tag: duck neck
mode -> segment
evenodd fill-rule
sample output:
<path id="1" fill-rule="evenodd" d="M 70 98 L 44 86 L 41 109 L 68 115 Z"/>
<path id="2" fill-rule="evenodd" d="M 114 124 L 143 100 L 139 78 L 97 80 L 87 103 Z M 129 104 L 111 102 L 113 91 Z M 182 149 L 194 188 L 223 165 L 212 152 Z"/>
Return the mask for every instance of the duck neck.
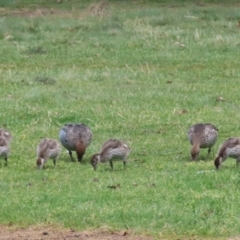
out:
<path id="1" fill-rule="evenodd" d="M 195 143 L 192 148 L 191 151 L 192 160 L 196 160 L 196 159 L 198 155 L 200 150 L 200 146 L 199 143 Z"/>
<path id="2" fill-rule="evenodd" d="M 85 153 L 86 148 L 82 141 L 80 141 L 80 142 L 76 144 L 76 151 L 78 158 L 78 162 L 81 162 L 82 160 L 82 158 Z"/>

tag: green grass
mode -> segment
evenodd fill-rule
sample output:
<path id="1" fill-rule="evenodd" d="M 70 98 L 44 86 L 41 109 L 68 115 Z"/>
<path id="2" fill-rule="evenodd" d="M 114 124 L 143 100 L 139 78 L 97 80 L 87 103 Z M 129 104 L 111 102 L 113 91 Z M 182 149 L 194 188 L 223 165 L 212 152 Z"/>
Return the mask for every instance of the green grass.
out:
<path id="1" fill-rule="evenodd" d="M 240 75 L 240 30 L 237 26 L 240 17 L 238 5 L 233 1 L 227 5 L 214 5 L 215 1 L 202 1 L 202 5 L 182 1 L 168 3 L 160 2 L 145 3 L 109 1 L 102 6 L 65 0 L 62 4 L 51 3 L 53 14 L 45 11 L 42 17 L 36 10 L 46 6 L 44 1 L 39 5 L 25 2 L 25 10 L 17 10 L 21 1 L 0 1 L 1 9 L 0 39 L 1 43 L 0 66 L 1 79 L 0 96 L 0 125 L 8 128 L 14 136 L 8 167 L 0 166 L 0 224 L 24 227 L 31 225 L 52 225 L 80 229 L 96 229 L 102 226 L 107 226 L 112 229 L 131 229 L 137 234 L 149 234 L 153 236 L 169 236 L 226 237 L 239 235 L 239 219 L 238 208 L 240 172 L 235 166 L 235 160 L 228 159 L 220 171 L 214 171 L 213 160 L 219 146 L 226 138 L 240 135 L 239 112 L 240 101 L 238 84 Z M 93 130 L 93 140 L 85 155 L 83 164 L 72 163 L 64 148 L 55 169 L 50 160 L 43 171 L 38 171 L 36 167 L 36 147 L 42 137 L 58 138 L 59 129 L 67 122 L 83 122 Z M 114 137 L 125 140 L 132 148 L 127 169 L 123 171 L 123 164 L 115 162 L 113 173 L 108 164 L 101 164 L 95 173 L 89 163 L 90 156 L 97 151 L 105 140 Z M 206 150 L 202 150 L 198 162 L 190 162 L 190 147 L 186 135 L 188 128 L 197 122 L 211 122 L 219 128 L 219 139 L 208 160 Z M 121 188 L 113 189 L 107 187 L 118 184 Z M 220 97 L 227 101 L 216 101 Z"/>

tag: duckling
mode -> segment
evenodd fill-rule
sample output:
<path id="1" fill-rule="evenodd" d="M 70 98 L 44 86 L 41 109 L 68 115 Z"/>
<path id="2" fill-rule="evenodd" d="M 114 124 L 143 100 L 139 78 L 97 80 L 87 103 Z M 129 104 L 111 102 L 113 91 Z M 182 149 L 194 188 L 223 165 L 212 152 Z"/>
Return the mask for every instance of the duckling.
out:
<path id="1" fill-rule="evenodd" d="M 10 132 L 11 131 L 5 130 L 7 129 L 0 128 L 0 137 L 4 137 L 8 144 L 9 143 L 12 141 L 12 136 Z"/>
<path id="2" fill-rule="evenodd" d="M 131 150 L 126 143 L 120 140 L 116 139 L 110 139 L 107 141 L 102 145 L 100 153 L 98 153 L 94 154 L 91 158 L 91 163 L 95 171 L 97 167 L 97 164 L 100 162 L 104 163 L 109 161 L 110 163 L 111 168 L 113 171 L 113 162 L 111 162 L 115 159 L 118 160 L 122 160 L 124 165 L 124 168 L 126 168 L 126 164 L 127 158 Z"/>
<path id="3" fill-rule="evenodd" d="M 218 151 L 217 157 L 215 158 L 214 162 L 216 169 L 219 169 L 222 163 L 229 157 L 236 159 L 236 163 L 237 167 L 240 161 L 240 138 L 238 137 L 234 137 L 226 140 L 220 147 Z"/>
<path id="4" fill-rule="evenodd" d="M 61 146 L 60 145 L 56 140 L 45 138 L 44 140 L 43 138 L 37 148 L 37 159 L 36 163 L 38 168 L 41 169 L 43 169 L 42 168 L 49 158 L 53 159 L 54 166 L 55 168 L 57 158 L 60 154 L 61 150 Z"/>
<path id="5" fill-rule="evenodd" d="M 218 135 L 218 129 L 213 125 L 209 123 L 205 124 L 200 124 L 202 123 L 198 124 L 192 125 L 188 131 L 188 138 L 192 146 L 191 152 L 192 160 L 196 160 L 197 157 L 200 151 L 200 148 L 208 148 L 208 155 L 209 155 L 211 151 L 211 147 L 216 143 Z"/>
<path id="6" fill-rule="evenodd" d="M 5 166 L 9 165 L 8 164 L 8 157 L 10 152 L 7 140 L 3 137 L 0 137 L 0 158 L 4 158 L 5 160 Z"/>
<path id="7" fill-rule="evenodd" d="M 92 139 L 92 132 L 89 127 L 84 124 L 74 124 L 68 123 L 70 124 L 65 124 L 61 129 L 59 134 L 59 138 L 62 144 L 69 152 L 70 157 L 73 162 L 74 160 L 72 156 L 72 151 L 76 151 L 78 160 L 78 162 L 82 162 L 82 158 L 85 153 L 86 149 L 90 144 Z"/>

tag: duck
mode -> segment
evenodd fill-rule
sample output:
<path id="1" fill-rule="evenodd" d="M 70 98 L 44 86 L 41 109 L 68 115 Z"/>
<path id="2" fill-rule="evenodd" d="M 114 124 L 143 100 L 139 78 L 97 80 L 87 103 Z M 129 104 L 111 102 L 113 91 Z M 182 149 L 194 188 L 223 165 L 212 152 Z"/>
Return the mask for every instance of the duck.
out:
<path id="1" fill-rule="evenodd" d="M 218 151 L 218 153 L 214 161 L 214 166 L 215 164 L 216 169 L 219 169 L 221 165 L 228 157 L 236 159 L 236 163 L 237 167 L 240 161 L 240 137 L 230 137 L 232 138 L 228 138 L 220 147 Z"/>
<path id="2" fill-rule="evenodd" d="M 0 138 L 0 158 L 4 158 L 5 160 L 5 166 L 9 165 L 8 164 L 8 158 L 10 151 L 8 144 L 7 139 L 2 136 Z"/>
<path id="3" fill-rule="evenodd" d="M 209 123 L 203 124 L 204 123 L 199 123 L 191 126 L 188 131 L 188 139 L 192 146 L 191 151 L 191 156 L 193 161 L 195 161 L 197 158 L 199 154 L 201 148 L 208 148 L 208 155 L 210 154 L 211 150 L 212 146 L 213 147 L 217 140 L 218 134 L 218 130 L 213 124 Z"/>
<path id="4" fill-rule="evenodd" d="M 38 169 L 42 169 L 45 164 L 48 160 L 49 159 L 53 159 L 54 168 L 56 165 L 56 160 L 57 160 L 59 156 L 61 151 L 61 147 L 57 140 L 53 139 L 43 138 L 37 147 L 37 160 L 36 162 Z"/>
<path id="5" fill-rule="evenodd" d="M 12 136 L 10 131 L 6 129 L 2 128 L 0 128 L 0 137 L 4 137 L 7 143 L 10 143 L 12 140 Z"/>
<path id="6" fill-rule="evenodd" d="M 74 161 L 72 154 L 72 151 L 76 151 L 78 162 L 82 162 L 83 155 L 85 154 L 86 148 L 90 145 L 92 138 L 92 132 L 90 128 L 87 125 L 80 123 L 77 124 L 67 123 L 60 129 L 59 136 L 60 141 L 63 146 L 68 150 L 71 160 L 72 161 Z"/>
<path id="7" fill-rule="evenodd" d="M 95 171 L 99 162 L 103 163 L 108 162 L 110 163 L 111 170 L 113 170 L 113 160 L 122 160 L 124 165 L 124 169 L 126 168 L 126 164 L 127 158 L 131 150 L 127 144 L 123 141 L 118 139 L 109 139 L 103 144 L 99 153 L 96 153 L 92 156 L 90 162 L 93 167 Z"/>

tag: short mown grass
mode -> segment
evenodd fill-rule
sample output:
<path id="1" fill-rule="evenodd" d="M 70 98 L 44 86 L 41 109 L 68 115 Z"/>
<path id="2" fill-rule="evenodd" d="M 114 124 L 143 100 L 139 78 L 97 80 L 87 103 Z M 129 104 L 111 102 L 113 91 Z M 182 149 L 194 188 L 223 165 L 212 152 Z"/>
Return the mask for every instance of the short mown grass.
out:
<path id="1" fill-rule="evenodd" d="M 114 1 L 95 3 L 64 1 L 61 5 L 50 1 L 51 10 L 45 8 L 47 3 L 42 1 L 43 5 L 31 4 L 26 1 L 24 5 L 17 1 L 0 1 L 0 40 L 1 44 L 0 55 L 0 125 L 9 129 L 13 135 L 8 168 L 1 160 L 0 173 L 0 224 L 22 227 L 33 225 L 52 225 L 80 229 L 95 229 L 104 226 L 114 229 L 131 229 L 137 234 L 149 234 L 156 237 L 165 236 L 227 237 L 239 235 L 239 226 L 240 170 L 235 167 L 235 161 L 228 158 L 221 170 L 215 172 L 213 160 L 219 146 L 227 137 L 240 136 L 240 99 L 239 95 L 240 61 L 240 29 L 238 25 L 240 18 L 239 5 L 233 1 L 216 5 L 214 1 L 197 3 L 181 1 L 171 2 L 140 2 Z M 93 130 L 93 139 L 84 157 L 84 163 L 71 162 L 67 152 L 63 148 L 56 169 L 50 160 L 42 171 L 36 169 L 36 147 L 42 137 L 58 138 L 59 129 L 67 122 L 87 124 Z M 208 159 L 206 150 L 202 150 L 198 162 L 190 162 L 190 145 L 186 136 L 189 126 L 199 122 L 211 122 L 219 128 L 219 139 Z M 101 164 L 95 173 L 89 162 L 90 156 L 97 151 L 105 140 L 114 137 L 126 141 L 132 149 L 126 171 L 121 162 L 114 162 L 114 172 L 108 164 Z"/>

